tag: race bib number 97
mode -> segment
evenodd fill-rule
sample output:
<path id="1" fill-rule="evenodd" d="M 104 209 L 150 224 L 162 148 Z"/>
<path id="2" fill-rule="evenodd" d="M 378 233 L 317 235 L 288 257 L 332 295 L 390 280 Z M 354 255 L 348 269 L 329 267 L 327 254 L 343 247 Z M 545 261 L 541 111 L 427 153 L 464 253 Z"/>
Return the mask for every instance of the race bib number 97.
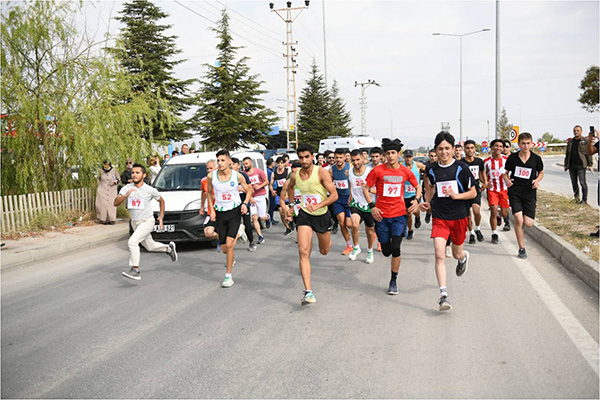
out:
<path id="1" fill-rule="evenodd" d="M 453 180 L 453 181 L 436 182 L 437 196 L 440 197 L 449 197 L 448 190 L 451 187 L 454 192 L 455 193 L 459 193 L 457 181 Z"/>
<path id="2" fill-rule="evenodd" d="M 383 187 L 383 192 L 382 196 L 387 197 L 400 197 L 402 196 L 402 192 L 401 188 L 402 184 L 398 183 L 385 183 Z"/>
<path id="3" fill-rule="evenodd" d="M 532 169 L 530 168 L 523 168 L 518 166 L 515 168 L 515 172 L 514 176 L 517 178 L 526 179 L 530 179 L 532 173 Z"/>
<path id="4" fill-rule="evenodd" d="M 144 209 L 145 207 L 144 203 L 144 199 L 134 198 L 129 197 L 127 203 L 127 209 Z"/>

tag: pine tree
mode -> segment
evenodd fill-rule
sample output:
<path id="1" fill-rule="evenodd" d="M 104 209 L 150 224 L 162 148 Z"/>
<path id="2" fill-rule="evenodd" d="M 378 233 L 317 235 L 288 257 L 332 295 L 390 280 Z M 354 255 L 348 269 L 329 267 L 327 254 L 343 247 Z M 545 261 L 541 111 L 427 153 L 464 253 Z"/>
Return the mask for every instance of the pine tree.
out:
<path id="1" fill-rule="evenodd" d="M 201 86 L 195 99 L 199 108 L 189 122 L 190 126 L 203 137 L 202 145 L 210 149 L 217 149 L 221 148 L 233 150 L 255 143 L 266 143 L 268 139 L 268 133 L 277 121 L 276 113 L 261 104 L 261 97 L 267 91 L 259 89 L 264 81 L 259 81 L 257 75 L 249 75 L 248 57 L 243 57 L 235 61 L 237 50 L 242 48 L 233 45 L 233 40 L 229 28 L 229 15 L 223 10 L 221 19 L 217 27 L 212 29 L 220 40 L 217 46 L 218 54 L 216 65 L 204 64 L 208 71 L 201 81 Z"/>
<path id="2" fill-rule="evenodd" d="M 154 109 L 155 115 L 151 121 L 147 121 L 149 128 L 140 133 L 144 139 L 166 139 L 181 140 L 191 137 L 185 132 L 186 126 L 181 117 L 182 112 L 186 111 L 193 102 L 185 93 L 194 80 L 179 80 L 174 77 L 174 67 L 186 60 L 172 60 L 172 57 L 182 52 L 176 46 L 175 42 L 176 36 L 168 36 L 165 32 L 172 27 L 158 22 L 169 16 L 150 1 L 146 0 L 134 0 L 125 4 L 120 17 L 114 18 L 125 25 L 120 34 L 119 46 L 109 49 L 119 60 L 121 64 L 132 76 L 132 88 L 135 93 L 143 93 L 150 94 L 154 100 Z"/>
<path id="3" fill-rule="evenodd" d="M 330 111 L 330 129 L 331 135 L 343 137 L 350 136 L 351 130 L 350 124 L 351 122 L 351 116 L 350 112 L 346 110 L 346 105 L 342 98 L 339 95 L 339 88 L 336 80 L 334 80 L 331 90 Z"/>
<path id="4" fill-rule="evenodd" d="M 332 135 L 332 123 L 330 102 L 331 97 L 324 81 L 323 75 L 320 75 L 316 62 L 313 59 L 310 78 L 306 81 L 306 85 L 302 90 L 299 100 L 298 127 L 299 136 L 298 139 L 300 143 L 309 143 L 316 151 L 320 140 Z"/>
<path id="5" fill-rule="evenodd" d="M 498 134 L 498 138 L 505 139 L 509 139 L 510 141 L 510 134 L 513 128 L 513 125 L 509 123 L 506 112 L 506 111 L 503 107 L 502 111 L 501 116 L 498 122 L 497 129 Z"/>

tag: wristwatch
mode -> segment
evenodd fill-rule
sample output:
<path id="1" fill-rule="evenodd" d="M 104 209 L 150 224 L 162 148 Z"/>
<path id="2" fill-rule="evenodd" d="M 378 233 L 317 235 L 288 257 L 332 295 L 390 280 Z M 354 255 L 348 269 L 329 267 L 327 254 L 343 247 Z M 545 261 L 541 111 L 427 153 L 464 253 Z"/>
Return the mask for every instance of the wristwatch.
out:
<path id="1" fill-rule="evenodd" d="M 376 206 L 375 202 L 371 202 L 370 204 L 369 202 L 369 206 L 371 209 L 376 207 Z"/>

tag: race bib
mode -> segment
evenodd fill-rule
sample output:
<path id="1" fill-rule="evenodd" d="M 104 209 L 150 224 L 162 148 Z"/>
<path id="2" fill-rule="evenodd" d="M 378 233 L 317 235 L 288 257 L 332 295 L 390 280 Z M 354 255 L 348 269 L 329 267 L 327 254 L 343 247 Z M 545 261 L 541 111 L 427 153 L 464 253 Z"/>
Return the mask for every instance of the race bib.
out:
<path id="1" fill-rule="evenodd" d="M 400 197 L 402 196 L 402 192 L 401 188 L 402 184 L 398 183 L 385 183 L 383 187 L 383 192 L 382 196 L 387 197 Z"/>
<path id="2" fill-rule="evenodd" d="M 449 197 L 448 192 L 448 188 L 450 188 L 451 187 L 454 192 L 455 193 L 459 193 L 457 181 L 454 180 L 452 181 L 437 182 L 436 184 L 437 192 L 437 196 L 440 197 Z"/>
<path id="3" fill-rule="evenodd" d="M 145 207 L 144 199 L 138 198 L 134 198 L 128 197 L 127 205 L 127 209 L 144 209 Z"/>
<path id="4" fill-rule="evenodd" d="M 334 180 L 335 185 L 337 189 L 347 189 L 348 187 L 348 180 Z"/>
<path id="5" fill-rule="evenodd" d="M 475 165 L 473 166 L 469 166 L 469 168 L 474 178 L 477 179 L 479 178 L 479 166 Z"/>
<path id="6" fill-rule="evenodd" d="M 301 200 L 302 196 L 301 191 L 299 189 L 295 188 L 294 191 L 294 199 L 298 201 L 299 202 Z"/>
<path id="7" fill-rule="evenodd" d="M 306 206 L 313 204 L 311 205 L 316 205 L 321 202 L 321 196 L 318 194 L 312 194 L 304 195 L 303 193 L 302 198 L 302 203 Z"/>
<path id="8" fill-rule="evenodd" d="M 278 187 L 282 188 L 284 185 L 286 181 L 285 177 L 284 179 L 280 179 L 276 181 Z"/>
<path id="9" fill-rule="evenodd" d="M 491 172 L 491 176 L 493 179 L 497 179 L 501 177 L 503 173 L 501 170 L 492 170 Z"/>
<path id="10" fill-rule="evenodd" d="M 405 193 L 416 193 L 416 188 L 411 185 L 413 184 L 407 183 L 405 187 Z"/>
<path id="11" fill-rule="evenodd" d="M 253 176 L 249 176 L 250 181 L 252 185 L 256 185 L 261 183 L 259 175 L 251 175 Z"/>
<path id="12" fill-rule="evenodd" d="M 222 203 L 228 203 L 233 201 L 233 196 L 231 192 L 223 192 L 225 193 L 221 193 L 221 197 L 220 199 Z"/>
<path id="13" fill-rule="evenodd" d="M 293 207 L 293 211 L 296 216 L 298 215 L 301 208 L 301 204 L 294 204 Z"/>
<path id="14" fill-rule="evenodd" d="M 362 187 L 365 183 L 366 182 L 362 179 L 355 179 L 355 187 Z"/>
<path id="15" fill-rule="evenodd" d="M 517 166 L 515 169 L 514 177 L 524 179 L 530 179 L 532 173 L 532 169 L 530 168 L 524 168 Z"/>

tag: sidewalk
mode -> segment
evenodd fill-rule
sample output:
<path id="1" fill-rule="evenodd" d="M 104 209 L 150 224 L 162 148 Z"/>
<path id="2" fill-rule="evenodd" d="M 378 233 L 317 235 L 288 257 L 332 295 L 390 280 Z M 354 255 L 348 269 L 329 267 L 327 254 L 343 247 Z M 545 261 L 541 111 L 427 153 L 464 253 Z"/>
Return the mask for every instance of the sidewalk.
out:
<path id="1" fill-rule="evenodd" d="M 114 225 L 95 225 L 70 228 L 62 232 L 49 232 L 37 237 L 27 237 L 17 240 L 3 240 L 4 245 L 1 249 L 1 268 L 3 272 L 13 269 L 20 268 L 42 261 L 46 261 L 60 257 L 68 253 L 74 253 L 91 248 L 127 239 L 129 235 L 128 220 L 118 222 Z"/>

